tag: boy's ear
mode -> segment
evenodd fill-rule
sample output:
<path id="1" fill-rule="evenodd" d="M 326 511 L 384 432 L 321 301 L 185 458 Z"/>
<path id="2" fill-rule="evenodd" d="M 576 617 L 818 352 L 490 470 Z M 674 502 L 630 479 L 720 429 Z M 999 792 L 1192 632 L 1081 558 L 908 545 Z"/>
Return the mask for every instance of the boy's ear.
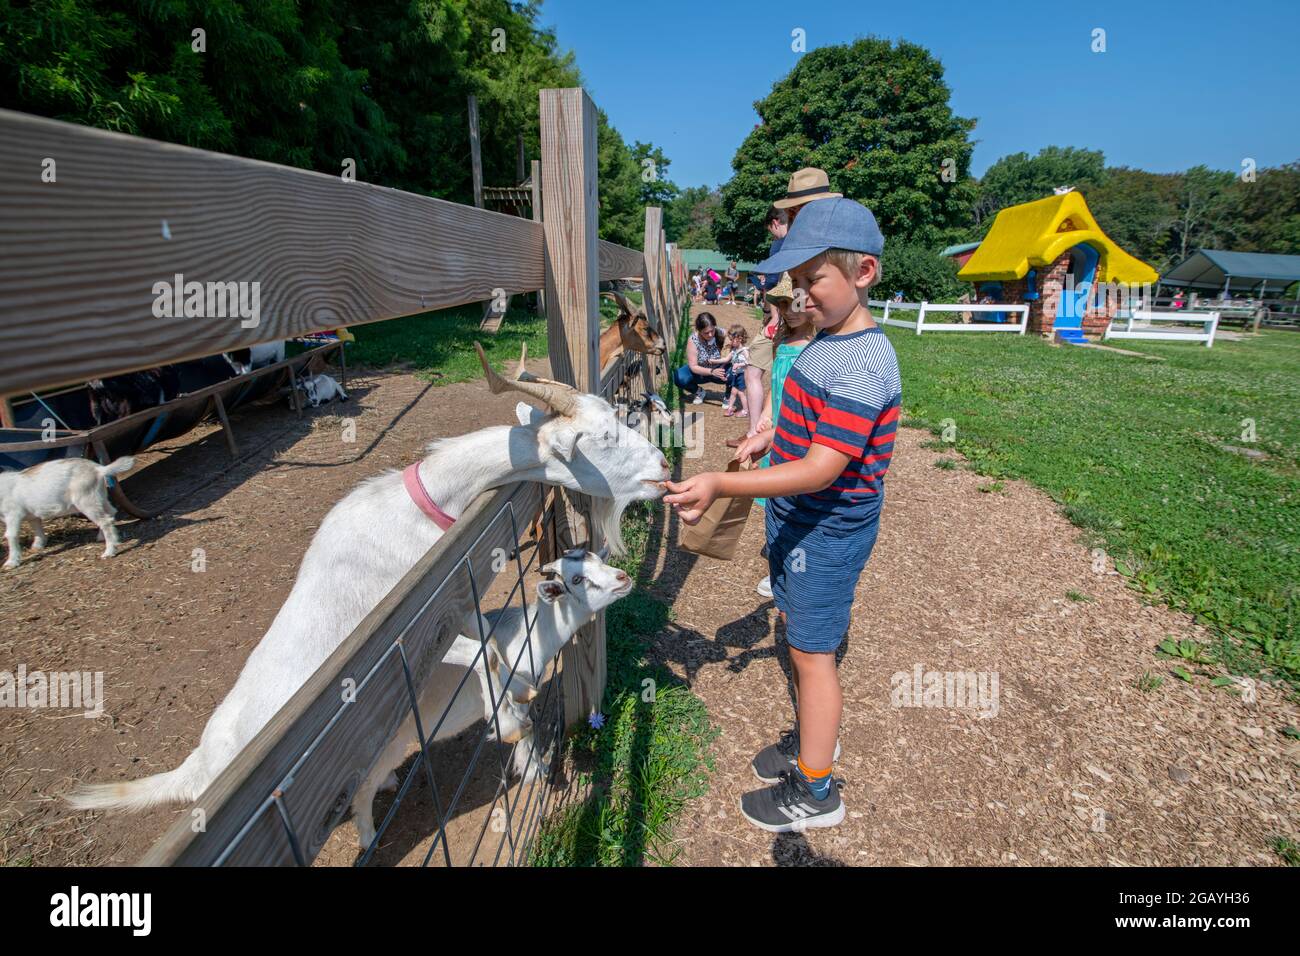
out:
<path id="1" fill-rule="evenodd" d="M 859 266 L 859 272 L 854 284 L 858 289 L 870 289 L 879 278 L 880 266 L 879 258 L 870 254 L 863 254 Z"/>

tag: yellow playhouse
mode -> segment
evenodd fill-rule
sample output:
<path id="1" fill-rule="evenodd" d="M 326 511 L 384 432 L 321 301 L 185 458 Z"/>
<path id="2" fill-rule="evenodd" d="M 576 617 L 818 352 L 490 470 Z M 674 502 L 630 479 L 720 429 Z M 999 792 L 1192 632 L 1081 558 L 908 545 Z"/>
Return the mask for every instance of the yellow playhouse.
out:
<path id="1" fill-rule="evenodd" d="M 959 279 L 975 283 L 979 301 L 1029 304 L 1029 329 L 1047 336 L 1057 336 L 1066 341 L 1082 342 L 1084 332 L 1102 332 L 1116 311 L 1117 296 L 1096 294 L 1101 283 L 1121 283 L 1131 287 L 1156 282 L 1159 276 L 1153 268 L 1125 252 L 1100 229 L 1079 192 L 1070 191 L 1000 210 L 990 231 L 958 273 Z"/>

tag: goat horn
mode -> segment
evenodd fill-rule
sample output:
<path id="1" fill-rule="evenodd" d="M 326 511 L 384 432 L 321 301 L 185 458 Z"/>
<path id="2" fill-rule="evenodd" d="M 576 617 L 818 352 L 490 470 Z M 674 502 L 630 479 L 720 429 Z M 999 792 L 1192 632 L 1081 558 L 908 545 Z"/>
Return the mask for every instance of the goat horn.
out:
<path id="1" fill-rule="evenodd" d="M 613 291 L 610 294 L 621 310 L 630 317 L 635 316 L 637 311 L 630 301 L 621 292 Z"/>
<path id="2" fill-rule="evenodd" d="M 519 367 L 514 380 L 506 379 L 493 369 L 487 359 L 480 343 L 476 341 L 474 345 L 483 368 L 490 391 L 494 394 L 512 390 L 520 392 L 544 404 L 558 414 L 568 417 L 577 411 L 576 390 L 566 384 L 547 379 L 541 379 L 525 371 L 523 366 L 526 355 L 526 344 L 522 350 Z"/>

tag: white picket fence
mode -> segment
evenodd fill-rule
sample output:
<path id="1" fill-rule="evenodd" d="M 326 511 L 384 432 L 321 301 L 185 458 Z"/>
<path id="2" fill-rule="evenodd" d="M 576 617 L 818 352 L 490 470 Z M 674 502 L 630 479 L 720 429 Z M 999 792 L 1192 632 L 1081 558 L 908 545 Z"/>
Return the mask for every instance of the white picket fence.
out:
<path id="1" fill-rule="evenodd" d="M 1130 312 L 1111 321 L 1103 336 L 1103 340 L 1120 339 L 1163 340 L 1167 341 L 1204 342 L 1207 348 L 1212 347 L 1220 317 L 1220 312 L 1155 312 L 1138 310 Z M 1159 322 L 1177 323 L 1184 325 L 1200 325 L 1201 331 L 1189 329 L 1162 329 L 1152 326 L 1135 326 L 1135 323 L 1154 323 Z"/>
<path id="2" fill-rule="evenodd" d="M 880 320 L 882 324 L 911 329 L 919 335 L 926 331 L 1011 332 L 1023 335 L 1027 329 L 1029 305 L 1001 303 L 995 304 L 937 304 L 924 301 L 919 303 L 901 302 L 889 300 L 868 300 L 871 307 L 885 309 Z M 990 322 L 975 323 L 925 322 L 927 314 L 948 313 L 955 312 L 1016 312 L 1020 314 L 1019 324 Z M 902 319 L 891 317 L 894 312 L 917 312 L 915 320 Z"/>

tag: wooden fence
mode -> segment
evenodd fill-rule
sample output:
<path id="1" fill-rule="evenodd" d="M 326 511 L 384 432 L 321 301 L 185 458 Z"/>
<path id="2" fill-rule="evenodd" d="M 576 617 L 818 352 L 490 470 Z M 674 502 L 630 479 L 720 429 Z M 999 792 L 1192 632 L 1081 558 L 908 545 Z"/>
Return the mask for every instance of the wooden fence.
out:
<path id="1" fill-rule="evenodd" d="M 626 354 L 599 369 L 599 282 L 617 278 L 640 279 L 648 320 L 675 343 L 685 298 L 685 267 L 676 249 L 666 248 L 661 209 L 647 207 L 643 248 L 638 251 L 598 239 L 597 108 L 581 88 L 541 91 L 541 221 L 532 221 L 333 176 L 128 136 L 0 110 L 0 249 L 0 398 L 344 326 L 353 326 L 490 299 L 498 289 L 510 294 L 544 290 L 552 377 L 608 398 L 623 383 L 629 362 Z M 556 523 L 573 529 L 589 501 L 518 482 L 483 495 L 366 618 L 197 801 L 207 825 L 195 834 L 190 815 L 183 816 L 145 857 L 148 864 L 309 863 L 345 812 L 357 785 L 407 712 L 401 660 L 422 680 L 439 662 L 464 622 L 466 588 L 454 584 L 453 575 L 473 575 L 478 594 L 493 577 L 492 549 L 517 547 L 518 536 L 549 500 L 565 510 Z M 172 282 L 257 283 L 261 313 L 253 326 L 224 315 L 157 316 L 155 284 Z M 599 707 L 605 684 L 604 616 L 580 632 L 560 658 L 567 724 Z M 344 678 L 385 677 L 371 694 L 340 712 L 338 690 Z M 593 549 L 594 523 L 584 522 Z M 330 747 L 313 748 L 329 732 Z"/>

